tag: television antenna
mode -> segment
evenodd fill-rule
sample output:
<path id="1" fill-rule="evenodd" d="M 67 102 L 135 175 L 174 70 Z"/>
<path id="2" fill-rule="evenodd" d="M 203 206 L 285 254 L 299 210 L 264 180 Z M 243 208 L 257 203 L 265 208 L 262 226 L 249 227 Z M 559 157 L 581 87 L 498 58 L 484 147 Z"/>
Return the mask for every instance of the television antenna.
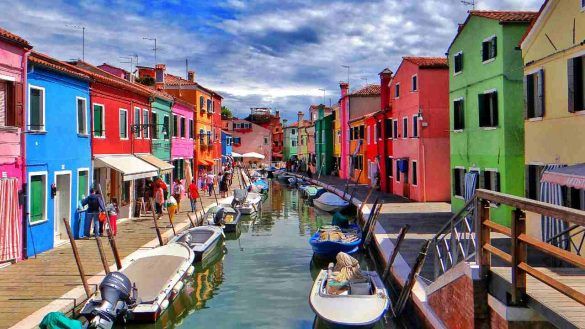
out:
<path id="1" fill-rule="evenodd" d="M 85 47 L 85 31 L 86 27 L 84 25 L 74 24 L 66 24 L 66 26 L 75 29 L 81 29 L 82 31 L 82 61 L 84 61 Z"/>
<path id="2" fill-rule="evenodd" d="M 461 0 L 463 1 L 459 1 L 463 4 L 467 6 L 471 6 L 474 11 L 477 3 L 475 2 L 478 0 L 472 0 L 466 1 L 468 0 Z"/>

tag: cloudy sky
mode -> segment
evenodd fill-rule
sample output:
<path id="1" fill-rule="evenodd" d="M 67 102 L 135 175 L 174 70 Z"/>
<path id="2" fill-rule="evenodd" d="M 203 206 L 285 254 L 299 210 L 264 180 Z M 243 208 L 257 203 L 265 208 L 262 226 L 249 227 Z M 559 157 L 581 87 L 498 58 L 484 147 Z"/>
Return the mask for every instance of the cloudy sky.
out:
<path id="1" fill-rule="evenodd" d="M 63 60 L 80 58 L 82 53 L 81 31 L 75 25 L 85 25 L 85 59 L 93 64 L 109 63 L 130 69 L 124 57 L 138 55 L 139 65 L 152 65 L 154 61 L 153 42 L 142 38 L 157 38 L 157 61 L 166 64 L 171 73 L 185 76 L 185 59 L 189 60 L 189 67 L 197 72 L 197 81 L 225 96 L 224 103 L 238 115 L 245 116 L 251 107 L 268 106 L 277 109 L 291 120 L 297 111 L 307 109 L 310 104 L 322 102 L 323 92 L 318 89 L 326 89 L 325 103 L 336 102 L 339 97 L 338 81 L 347 80 L 347 70 L 341 65 L 350 65 L 350 82 L 352 89 L 378 80 L 377 74 L 386 67 L 395 70 L 403 55 L 442 56 L 456 32 L 457 24 L 463 22 L 470 7 L 457 0 L 233 0 L 149 1 L 103 0 L 64 1 L 60 0 L 20 1 L 0 0 L 0 26 L 24 37 L 39 51 Z M 478 9 L 538 10 L 543 0 L 476 0 Z"/>

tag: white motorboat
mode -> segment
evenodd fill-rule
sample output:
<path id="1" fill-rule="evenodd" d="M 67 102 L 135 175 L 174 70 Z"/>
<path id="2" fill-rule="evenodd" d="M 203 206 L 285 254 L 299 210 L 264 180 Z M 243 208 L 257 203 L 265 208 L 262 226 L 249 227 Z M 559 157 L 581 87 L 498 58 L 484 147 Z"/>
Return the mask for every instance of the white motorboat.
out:
<path id="1" fill-rule="evenodd" d="M 349 202 L 335 194 L 330 192 L 326 192 L 317 198 L 313 200 L 313 204 L 318 208 L 325 211 L 330 212 L 336 212 L 341 210 L 348 206 Z"/>
<path id="2" fill-rule="evenodd" d="M 173 238 L 170 242 L 182 242 L 187 244 L 192 249 L 195 254 L 194 262 L 199 262 L 209 256 L 222 240 L 224 236 L 222 228 L 218 226 L 205 225 L 205 226 L 194 227 L 183 232 Z"/>
<path id="3" fill-rule="evenodd" d="M 262 204 L 262 195 L 258 193 L 252 192 L 248 192 L 242 189 L 234 189 L 234 196 L 227 199 L 231 206 L 239 211 L 243 215 L 249 215 L 259 210 Z"/>
<path id="4" fill-rule="evenodd" d="M 340 294 L 329 294 L 327 288 L 327 283 L 329 274 L 327 270 L 321 270 L 314 283 L 309 298 L 310 305 L 314 312 L 324 321 L 333 327 L 354 328 L 371 328 L 381 319 L 388 308 L 390 302 L 385 288 L 378 274 L 373 271 L 362 271 L 365 279 L 353 282 L 349 281 L 349 289 Z"/>
<path id="5" fill-rule="evenodd" d="M 99 291 L 88 300 L 81 313 L 89 322 L 89 328 L 107 329 L 112 327 L 115 322 L 133 322 L 154 323 L 169 306 L 183 288 L 185 279 L 193 274 L 194 269 L 192 265 L 195 255 L 192 249 L 183 243 L 171 243 L 166 245 L 137 253 L 120 271 L 110 273 L 100 282 Z"/>

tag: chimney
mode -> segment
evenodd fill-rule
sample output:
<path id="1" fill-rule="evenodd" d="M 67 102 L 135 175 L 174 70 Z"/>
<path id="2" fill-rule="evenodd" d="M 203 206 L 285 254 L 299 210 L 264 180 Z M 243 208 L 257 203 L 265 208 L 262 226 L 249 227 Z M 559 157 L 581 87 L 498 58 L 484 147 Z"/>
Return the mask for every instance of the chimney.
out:
<path id="1" fill-rule="evenodd" d="M 157 90 L 161 90 L 164 89 L 165 80 L 164 78 L 165 74 L 166 66 L 165 64 L 156 64 L 155 67 L 155 86 Z"/>
<path id="2" fill-rule="evenodd" d="M 341 96 L 342 97 L 346 96 L 348 94 L 349 88 L 349 84 L 346 82 L 340 82 Z"/>
<path id="3" fill-rule="evenodd" d="M 195 80 L 195 71 L 190 70 L 189 72 L 188 70 L 187 80 L 191 82 L 194 82 Z"/>
<path id="4" fill-rule="evenodd" d="M 275 117 L 280 118 L 279 111 L 280 110 L 276 110 L 275 113 Z"/>
<path id="5" fill-rule="evenodd" d="M 301 111 L 300 110 L 297 114 L 298 122 L 298 126 L 300 129 L 302 122 L 304 113 Z"/>
<path id="6" fill-rule="evenodd" d="M 380 98 L 381 102 L 381 110 L 385 110 L 390 108 L 390 82 L 392 78 L 393 73 L 389 68 L 385 68 L 382 72 L 379 73 L 380 78 L 381 96 Z"/>

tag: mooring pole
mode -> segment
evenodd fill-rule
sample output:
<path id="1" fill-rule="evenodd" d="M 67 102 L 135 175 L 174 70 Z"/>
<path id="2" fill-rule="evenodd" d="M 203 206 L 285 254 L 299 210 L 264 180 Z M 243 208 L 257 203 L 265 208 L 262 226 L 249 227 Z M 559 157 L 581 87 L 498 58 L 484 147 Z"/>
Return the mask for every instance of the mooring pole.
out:
<path id="1" fill-rule="evenodd" d="M 95 238 L 101 261 L 104 268 L 105 273 L 108 274 L 110 273 L 108 262 L 104 251 L 103 246 L 101 239 L 101 237 L 97 236 Z"/>
<path id="2" fill-rule="evenodd" d="M 364 205 L 368 203 L 367 202 L 371 196 L 375 187 L 379 184 L 378 183 L 379 178 L 376 178 L 375 183 L 370 189 L 363 202 L 361 203 L 359 208 L 358 209 L 358 216 L 361 216 Z"/>
<path id="3" fill-rule="evenodd" d="M 396 243 L 391 255 L 385 268 L 382 275 L 382 280 L 385 281 L 390 272 L 392 266 L 398 254 L 401 245 L 404 238 L 410 227 L 410 225 L 406 224 L 401 228 L 397 237 Z"/>
<path id="4" fill-rule="evenodd" d="M 164 244 L 160 230 L 158 226 L 157 220 L 156 215 L 157 217 L 156 210 L 156 206 L 153 212 L 152 210 L 154 224 L 156 233 L 159 241 L 160 246 L 163 246 Z M 154 206 L 154 199 L 152 198 L 150 198 L 152 206 L 153 204 Z"/>
<path id="5" fill-rule="evenodd" d="M 426 240 L 423 244 L 412 269 L 409 275 L 401 292 L 393 310 L 394 316 L 397 317 L 402 313 L 416 281 L 415 278 L 420 272 L 424 263 L 431 240 Z"/>
<path id="6" fill-rule="evenodd" d="M 168 210 L 168 207 L 167 210 L 167 214 L 169 219 L 169 223 L 170 222 L 174 237 L 176 234 L 176 233 L 172 218 L 171 214 Z"/>
<path id="7" fill-rule="evenodd" d="M 382 204 L 378 204 L 378 207 L 373 211 L 375 211 L 374 216 L 371 221 L 366 237 L 364 241 L 364 247 L 369 246 L 369 245 L 374 234 L 375 227 L 379 213 L 380 213 L 382 206 Z"/>
<path id="8" fill-rule="evenodd" d="M 187 213 L 187 216 L 190 222 L 192 228 L 197 226 L 195 224 L 192 219 L 189 213 Z"/>
<path id="9" fill-rule="evenodd" d="M 79 252 L 77 248 L 76 242 L 72 234 L 70 225 L 66 218 L 62 218 L 69 238 L 74 256 L 78 269 L 83 286 L 86 294 L 87 298 L 90 298 L 91 294 L 86 278 L 85 273 L 80 257 Z"/>
<path id="10" fill-rule="evenodd" d="M 106 221 L 104 224 L 104 228 L 106 231 L 108 236 L 108 240 L 113 253 L 114 259 L 118 270 L 122 269 L 122 265 L 117 246 L 113 233 L 110 226 L 110 217 L 108 212 L 107 210 L 105 211 L 106 217 Z M 98 188 L 100 193 L 100 197 L 105 208 L 106 203 L 105 202 L 105 201 L 101 187 L 101 184 L 98 184 Z"/>

